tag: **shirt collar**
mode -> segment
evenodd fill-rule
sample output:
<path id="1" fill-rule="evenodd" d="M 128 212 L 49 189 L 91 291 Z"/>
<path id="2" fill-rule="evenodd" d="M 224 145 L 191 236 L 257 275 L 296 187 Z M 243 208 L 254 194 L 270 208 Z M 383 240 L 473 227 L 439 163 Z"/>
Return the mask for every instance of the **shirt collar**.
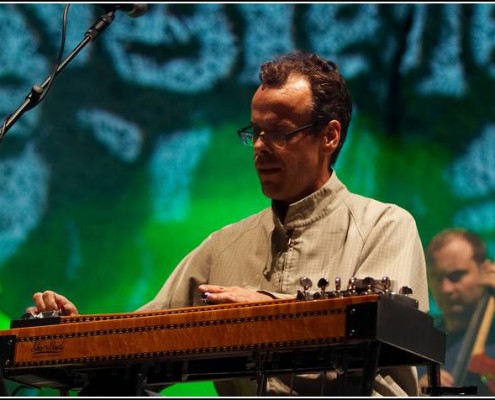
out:
<path id="1" fill-rule="evenodd" d="M 329 179 L 321 188 L 302 199 L 290 205 L 283 223 L 280 220 L 277 214 L 276 203 L 272 200 L 272 208 L 274 212 L 274 221 L 277 226 L 286 230 L 292 229 L 310 224 L 322 218 L 336 208 L 343 198 L 343 194 L 347 192 L 345 185 L 339 180 L 334 170 Z"/>

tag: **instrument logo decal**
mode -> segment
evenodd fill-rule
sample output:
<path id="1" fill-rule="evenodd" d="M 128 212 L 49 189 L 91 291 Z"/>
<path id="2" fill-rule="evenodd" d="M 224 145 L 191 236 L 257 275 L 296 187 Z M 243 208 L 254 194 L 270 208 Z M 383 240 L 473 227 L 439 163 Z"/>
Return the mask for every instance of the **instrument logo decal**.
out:
<path id="1" fill-rule="evenodd" d="M 64 340 L 52 340 L 47 342 L 34 342 L 32 347 L 31 352 L 34 356 L 51 354 L 53 355 L 57 355 L 62 353 L 64 349 Z"/>

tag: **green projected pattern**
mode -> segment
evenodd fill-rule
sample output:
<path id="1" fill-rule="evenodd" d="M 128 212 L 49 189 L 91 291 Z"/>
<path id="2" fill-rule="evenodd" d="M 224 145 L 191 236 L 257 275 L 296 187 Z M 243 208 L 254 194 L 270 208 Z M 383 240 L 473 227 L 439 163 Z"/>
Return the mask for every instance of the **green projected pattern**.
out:
<path id="1" fill-rule="evenodd" d="M 346 77 L 353 95 L 355 110 L 348 137 L 335 169 L 351 191 L 401 205 L 415 216 L 424 245 L 442 228 L 457 225 L 472 229 L 486 239 L 492 257 L 495 253 L 495 76 L 495 4 L 260 4 L 240 3 L 180 4 L 152 3 L 144 16 L 133 19 L 120 10 L 111 26 L 84 49 L 56 79 L 46 100 L 21 118 L 0 144 L 0 327 L 21 316 L 36 291 L 51 289 L 70 297 L 82 313 L 130 312 L 152 298 L 179 261 L 213 231 L 270 205 L 260 191 L 249 148 L 243 147 L 234 131 L 249 122 L 251 97 L 257 86 L 259 65 L 280 53 L 296 49 L 316 51 L 336 61 Z M 49 75 L 60 45 L 64 4 L 5 4 L 0 4 L 0 113 L 6 116 L 17 109 L 34 84 L 39 84 Z M 86 31 L 103 12 L 101 5 L 74 3 L 69 8 L 65 55 L 82 40 Z M 172 385 L 163 392 L 170 395 L 216 395 L 211 382 Z M 17 395 L 52 395 L 49 390 L 21 389 Z M 431 300 L 431 313 L 439 313 Z"/>

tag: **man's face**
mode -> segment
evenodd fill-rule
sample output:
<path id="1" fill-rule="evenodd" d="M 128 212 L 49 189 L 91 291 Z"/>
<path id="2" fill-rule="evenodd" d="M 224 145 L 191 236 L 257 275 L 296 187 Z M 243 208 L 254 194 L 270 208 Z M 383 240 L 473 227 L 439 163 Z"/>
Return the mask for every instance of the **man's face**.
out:
<path id="1" fill-rule="evenodd" d="M 443 247 L 434 253 L 435 265 L 428 266 L 430 284 L 435 300 L 443 313 L 448 330 L 455 326 L 461 328 L 465 328 L 472 315 L 472 312 L 483 292 L 482 288 L 478 283 L 480 276 L 480 267 L 473 259 L 473 250 L 470 244 L 464 238 L 455 237 Z"/>
<path id="2" fill-rule="evenodd" d="M 328 163 L 329 157 L 328 152 L 321 151 L 321 145 L 322 135 L 317 135 L 309 129 L 288 137 L 286 148 L 277 147 L 259 138 L 254 144 L 254 155 L 255 165 L 261 184 L 263 193 L 269 198 L 280 201 L 285 204 L 290 204 L 299 200 L 320 188 L 329 179 Z M 305 78 L 298 76 L 291 76 L 285 85 L 279 88 L 259 87 L 252 100 L 251 121 L 254 127 L 262 132 L 288 132 L 311 123 L 312 109 L 312 97 L 309 83 Z"/>

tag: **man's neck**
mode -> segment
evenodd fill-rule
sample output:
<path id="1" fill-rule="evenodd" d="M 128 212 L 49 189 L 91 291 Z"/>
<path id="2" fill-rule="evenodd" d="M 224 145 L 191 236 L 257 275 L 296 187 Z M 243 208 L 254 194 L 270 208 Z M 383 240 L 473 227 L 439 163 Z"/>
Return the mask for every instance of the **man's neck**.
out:
<path id="1" fill-rule="evenodd" d="M 282 223 L 283 223 L 287 214 L 288 209 L 290 205 L 290 204 L 280 201 L 276 200 L 272 200 L 272 208 L 274 209 L 275 213 L 278 217 Z"/>
<path id="2" fill-rule="evenodd" d="M 312 192 L 307 194 L 300 198 L 293 201 L 285 201 L 272 199 L 272 207 L 282 223 L 284 222 L 290 205 L 295 203 L 307 197 L 313 193 L 321 189 L 321 187 L 325 185 L 333 174 L 333 170 L 330 169 L 328 178 L 325 182 Z"/>
<path id="3" fill-rule="evenodd" d="M 454 333 L 458 332 L 462 332 L 466 331 L 469 325 L 470 319 L 466 316 L 458 316 L 454 318 L 444 318 L 444 322 L 445 330 L 448 332 Z"/>

